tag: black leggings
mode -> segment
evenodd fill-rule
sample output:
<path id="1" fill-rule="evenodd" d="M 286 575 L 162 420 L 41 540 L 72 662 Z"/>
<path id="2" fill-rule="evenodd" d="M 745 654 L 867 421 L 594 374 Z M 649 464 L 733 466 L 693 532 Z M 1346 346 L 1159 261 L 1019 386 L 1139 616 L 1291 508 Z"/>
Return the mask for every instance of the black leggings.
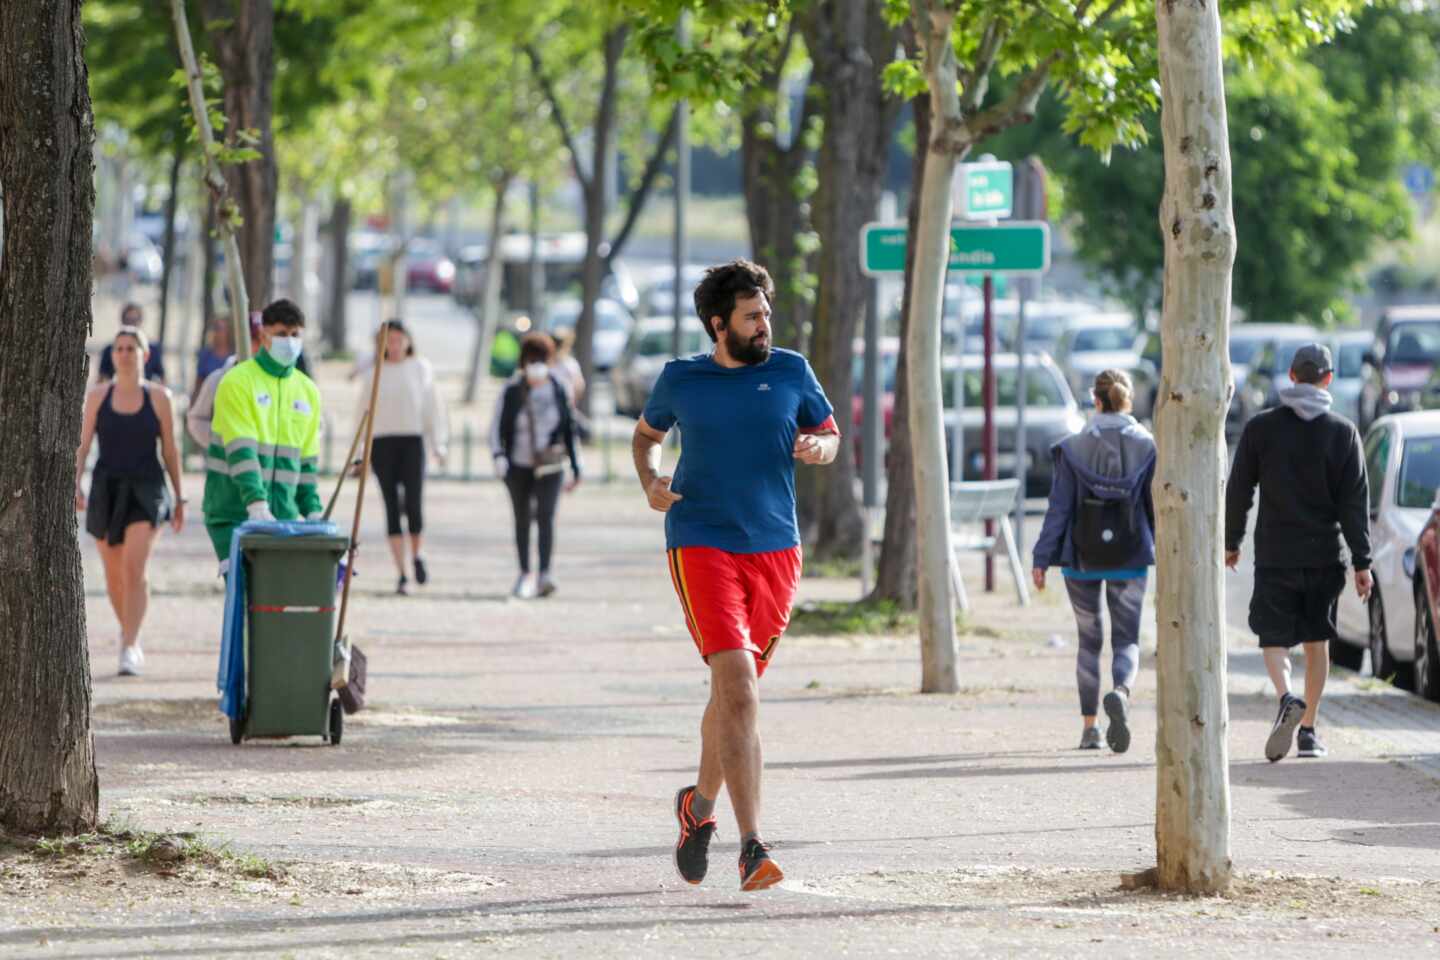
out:
<path id="1" fill-rule="evenodd" d="M 533 518 L 538 526 L 539 569 L 541 573 L 549 572 L 554 540 L 554 519 L 563 483 L 563 470 L 537 478 L 533 468 L 512 466 L 506 474 L 506 485 L 511 497 L 515 521 L 515 536 L 521 572 L 530 572 L 529 553 L 530 526 Z"/>
<path id="2" fill-rule="evenodd" d="M 380 486 L 386 511 L 387 533 L 391 536 L 401 536 L 402 499 L 410 535 L 419 535 L 423 529 L 422 500 L 425 454 L 423 440 L 419 435 L 374 437 L 372 449 L 372 467 Z"/>

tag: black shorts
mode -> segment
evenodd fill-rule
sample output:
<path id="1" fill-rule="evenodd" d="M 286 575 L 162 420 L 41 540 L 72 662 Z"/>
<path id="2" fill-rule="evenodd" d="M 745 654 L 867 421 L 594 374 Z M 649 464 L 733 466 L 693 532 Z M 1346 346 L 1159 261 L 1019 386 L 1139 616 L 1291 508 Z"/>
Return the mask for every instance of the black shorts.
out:
<path id="1" fill-rule="evenodd" d="M 1346 567 L 1339 565 L 1313 568 L 1257 567 L 1249 614 L 1249 627 L 1259 638 L 1261 647 L 1291 647 L 1308 642 L 1337 640 L 1336 617 L 1337 602 L 1346 582 Z"/>

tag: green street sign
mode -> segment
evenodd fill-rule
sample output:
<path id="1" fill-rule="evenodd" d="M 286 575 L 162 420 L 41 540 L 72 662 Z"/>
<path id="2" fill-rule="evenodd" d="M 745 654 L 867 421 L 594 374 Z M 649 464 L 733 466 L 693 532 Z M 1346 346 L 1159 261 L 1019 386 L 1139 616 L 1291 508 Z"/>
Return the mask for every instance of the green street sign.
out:
<path id="1" fill-rule="evenodd" d="M 962 219 L 996 219 L 1009 217 L 1012 213 L 1014 180 L 1012 165 L 1008 162 L 993 161 L 961 164 L 954 199 L 955 216 Z"/>
<path id="2" fill-rule="evenodd" d="M 992 225 L 954 225 L 951 229 L 949 272 L 953 274 L 1040 274 L 1048 270 L 1050 257 L 1049 225 L 1042 221 L 1009 221 Z M 905 225 L 871 223 L 861 229 L 861 269 L 868 277 L 903 274 L 907 239 Z"/>

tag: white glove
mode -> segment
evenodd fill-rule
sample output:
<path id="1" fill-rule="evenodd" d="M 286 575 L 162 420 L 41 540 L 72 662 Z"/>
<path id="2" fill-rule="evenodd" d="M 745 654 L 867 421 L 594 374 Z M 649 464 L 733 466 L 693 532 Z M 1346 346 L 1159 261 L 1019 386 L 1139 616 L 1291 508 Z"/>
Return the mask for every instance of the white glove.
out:
<path id="1" fill-rule="evenodd" d="M 305 520 L 312 523 L 317 522 L 325 521 L 325 515 L 323 511 L 316 511 L 306 516 Z"/>
<path id="2" fill-rule="evenodd" d="M 248 504 L 246 508 L 249 519 L 253 521 L 273 521 L 276 519 L 273 514 L 266 501 L 260 500 Z"/>
<path id="3" fill-rule="evenodd" d="M 503 455 L 498 455 L 494 458 L 495 470 L 496 476 L 500 479 L 504 479 L 508 476 L 509 464 L 508 458 Z"/>

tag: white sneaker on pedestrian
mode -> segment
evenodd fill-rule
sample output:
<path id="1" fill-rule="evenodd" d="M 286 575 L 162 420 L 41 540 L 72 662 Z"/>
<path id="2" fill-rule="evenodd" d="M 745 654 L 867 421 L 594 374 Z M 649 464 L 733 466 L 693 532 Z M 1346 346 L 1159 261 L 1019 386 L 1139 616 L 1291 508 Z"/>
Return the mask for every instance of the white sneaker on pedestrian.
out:
<path id="1" fill-rule="evenodd" d="M 521 573 L 518 577 L 512 590 L 512 596 L 518 599 L 527 599 L 533 597 L 533 589 L 531 585 L 530 576 L 528 573 Z"/>
<path id="2" fill-rule="evenodd" d="M 540 574 L 538 579 L 537 592 L 539 597 L 548 597 L 556 591 L 557 585 L 548 572 Z"/>
<path id="3" fill-rule="evenodd" d="M 137 644 L 132 646 L 121 646 L 118 672 L 120 676 L 139 676 L 144 662 L 143 652 Z"/>

